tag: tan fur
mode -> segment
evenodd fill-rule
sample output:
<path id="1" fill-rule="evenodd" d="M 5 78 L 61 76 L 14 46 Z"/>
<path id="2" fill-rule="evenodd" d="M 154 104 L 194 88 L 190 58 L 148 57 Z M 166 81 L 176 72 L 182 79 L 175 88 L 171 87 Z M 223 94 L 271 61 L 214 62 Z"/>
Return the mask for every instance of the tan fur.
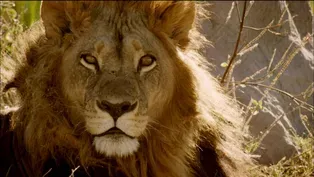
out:
<path id="1" fill-rule="evenodd" d="M 207 73 L 206 60 L 197 52 L 206 42 L 197 30 L 197 21 L 203 11 L 201 5 L 189 1 L 183 2 L 157 1 L 153 2 L 60 2 L 56 3 L 46 2 L 42 7 L 42 26 L 41 22 L 25 35 L 20 57 L 25 59 L 17 69 L 15 81 L 22 98 L 21 107 L 13 116 L 14 127 L 21 141 L 25 142 L 30 159 L 30 163 L 35 172 L 42 173 L 38 169 L 42 168 L 44 162 L 50 158 L 63 158 L 74 167 L 81 165 L 83 169 L 92 166 L 102 166 L 111 169 L 110 175 L 115 175 L 118 170 L 131 177 L 145 177 L 149 176 L 164 177 L 193 177 L 195 173 L 191 166 L 198 166 L 197 157 L 200 144 L 212 148 L 217 155 L 218 162 L 227 177 L 247 177 L 247 171 L 251 164 L 251 160 L 242 150 L 243 134 L 240 129 L 242 122 L 240 112 L 233 102 L 223 94 L 214 78 Z M 78 116 L 69 111 L 74 103 L 65 99 L 63 92 L 65 86 L 73 88 L 68 94 L 78 95 L 86 92 L 75 87 L 61 85 L 65 82 L 62 76 L 61 61 L 64 53 L 82 35 L 91 35 L 86 33 L 94 20 L 114 12 L 122 22 L 144 14 L 146 27 L 159 39 L 170 58 L 167 67 L 171 67 L 173 76 L 166 77 L 173 83 L 173 91 L 163 90 L 155 94 L 154 109 L 150 110 L 150 114 L 155 116 L 154 122 L 149 125 L 144 135 L 139 137 L 140 147 L 138 151 L 129 156 L 109 159 L 97 153 L 93 149 L 91 136 L 84 129 L 84 125 L 81 120 L 73 120 Z M 96 50 L 109 50 L 102 43 Z M 136 50 L 141 50 L 142 46 L 133 41 Z M 108 9 L 106 13 L 102 15 L 102 9 Z M 116 24 L 118 29 L 120 24 Z"/>

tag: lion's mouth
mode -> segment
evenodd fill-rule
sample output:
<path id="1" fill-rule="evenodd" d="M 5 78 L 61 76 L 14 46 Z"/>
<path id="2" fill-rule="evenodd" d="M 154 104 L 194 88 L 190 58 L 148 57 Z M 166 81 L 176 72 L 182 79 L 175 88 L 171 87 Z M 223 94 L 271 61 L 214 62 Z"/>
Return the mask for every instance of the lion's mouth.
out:
<path id="1" fill-rule="evenodd" d="M 108 135 L 121 136 L 126 136 L 130 138 L 135 138 L 133 137 L 129 135 L 128 135 L 120 129 L 116 127 L 112 127 L 112 128 L 100 134 L 95 135 L 93 136 L 99 137 Z"/>

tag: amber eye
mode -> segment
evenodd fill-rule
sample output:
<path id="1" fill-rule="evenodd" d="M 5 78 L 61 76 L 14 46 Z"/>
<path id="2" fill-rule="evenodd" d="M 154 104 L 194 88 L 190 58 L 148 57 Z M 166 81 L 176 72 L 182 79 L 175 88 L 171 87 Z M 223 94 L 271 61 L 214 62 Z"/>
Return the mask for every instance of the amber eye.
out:
<path id="1" fill-rule="evenodd" d="M 97 62 L 96 58 L 90 55 L 84 54 L 82 56 L 81 54 L 81 59 L 82 59 L 88 64 L 97 64 Z"/>
<path id="2" fill-rule="evenodd" d="M 81 60 L 80 61 L 82 65 L 90 69 L 92 69 L 96 70 L 98 68 L 98 64 L 97 60 L 94 56 L 87 54 L 83 54 L 80 56 Z"/>
<path id="3" fill-rule="evenodd" d="M 143 70 L 146 71 L 152 69 L 156 64 L 156 58 L 154 56 L 150 55 L 146 55 L 142 57 L 139 62 L 138 67 L 139 70 Z"/>
<path id="4" fill-rule="evenodd" d="M 155 60 L 152 56 L 147 55 L 145 56 L 140 59 L 139 65 L 142 67 L 146 67 L 152 65 Z"/>

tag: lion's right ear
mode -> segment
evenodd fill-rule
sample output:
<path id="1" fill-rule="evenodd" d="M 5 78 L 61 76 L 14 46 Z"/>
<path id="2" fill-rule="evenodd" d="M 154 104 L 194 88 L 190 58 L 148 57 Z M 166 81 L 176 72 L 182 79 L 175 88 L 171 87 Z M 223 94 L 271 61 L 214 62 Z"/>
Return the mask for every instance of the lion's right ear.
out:
<path id="1" fill-rule="evenodd" d="M 42 1 L 40 14 L 44 25 L 47 38 L 51 38 L 60 37 L 66 32 L 70 30 L 69 21 L 66 16 L 65 7 L 66 3 L 63 1 Z"/>
<path id="2" fill-rule="evenodd" d="M 186 48 L 190 41 L 189 34 L 194 24 L 196 13 L 196 7 L 195 2 L 191 1 L 152 1 L 150 4 L 150 8 L 147 8 L 151 11 L 147 13 L 149 13 L 150 21 L 149 19 L 150 24 L 154 30 L 158 31 L 162 31 L 166 34 L 173 40 L 176 45 L 182 49 Z"/>
<path id="3" fill-rule="evenodd" d="M 89 25 L 91 18 L 91 12 L 96 10 L 94 9 L 100 4 L 95 3 L 91 3 L 80 1 L 79 2 L 73 1 L 49 1 L 43 0 L 41 6 L 41 18 L 43 22 L 45 29 L 46 35 L 48 39 L 59 39 L 66 33 L 72 33 L 76 35 L 83 31 Z"/>

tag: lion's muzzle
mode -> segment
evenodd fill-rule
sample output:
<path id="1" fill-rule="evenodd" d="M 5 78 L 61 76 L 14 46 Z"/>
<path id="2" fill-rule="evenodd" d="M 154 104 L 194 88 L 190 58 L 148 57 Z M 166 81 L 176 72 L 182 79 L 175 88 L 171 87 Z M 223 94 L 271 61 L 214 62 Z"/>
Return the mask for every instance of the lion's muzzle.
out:
<path id="1" fill-rule="evenodd" d="M 93 144 L 98 152 L 106 155 L 107 156 L 126 156 L 135 152 L 139 146 L 138 137 L 144 133 L 148 120 L 148 116 L 146 115 L 145 108 L 147 103 L 143 97 L 144 94 L 140 93 L 138 82 L 130 74 L 126 76 L 124 75 L 116 75 L 103 73 L 104 75 L 98 82 L 93 89 L 94 93 L 90 98 L 87 104 L 89 109 L 93 109 L 89 112 L 85 112 L 86 129 L 94 138 Z"/>

